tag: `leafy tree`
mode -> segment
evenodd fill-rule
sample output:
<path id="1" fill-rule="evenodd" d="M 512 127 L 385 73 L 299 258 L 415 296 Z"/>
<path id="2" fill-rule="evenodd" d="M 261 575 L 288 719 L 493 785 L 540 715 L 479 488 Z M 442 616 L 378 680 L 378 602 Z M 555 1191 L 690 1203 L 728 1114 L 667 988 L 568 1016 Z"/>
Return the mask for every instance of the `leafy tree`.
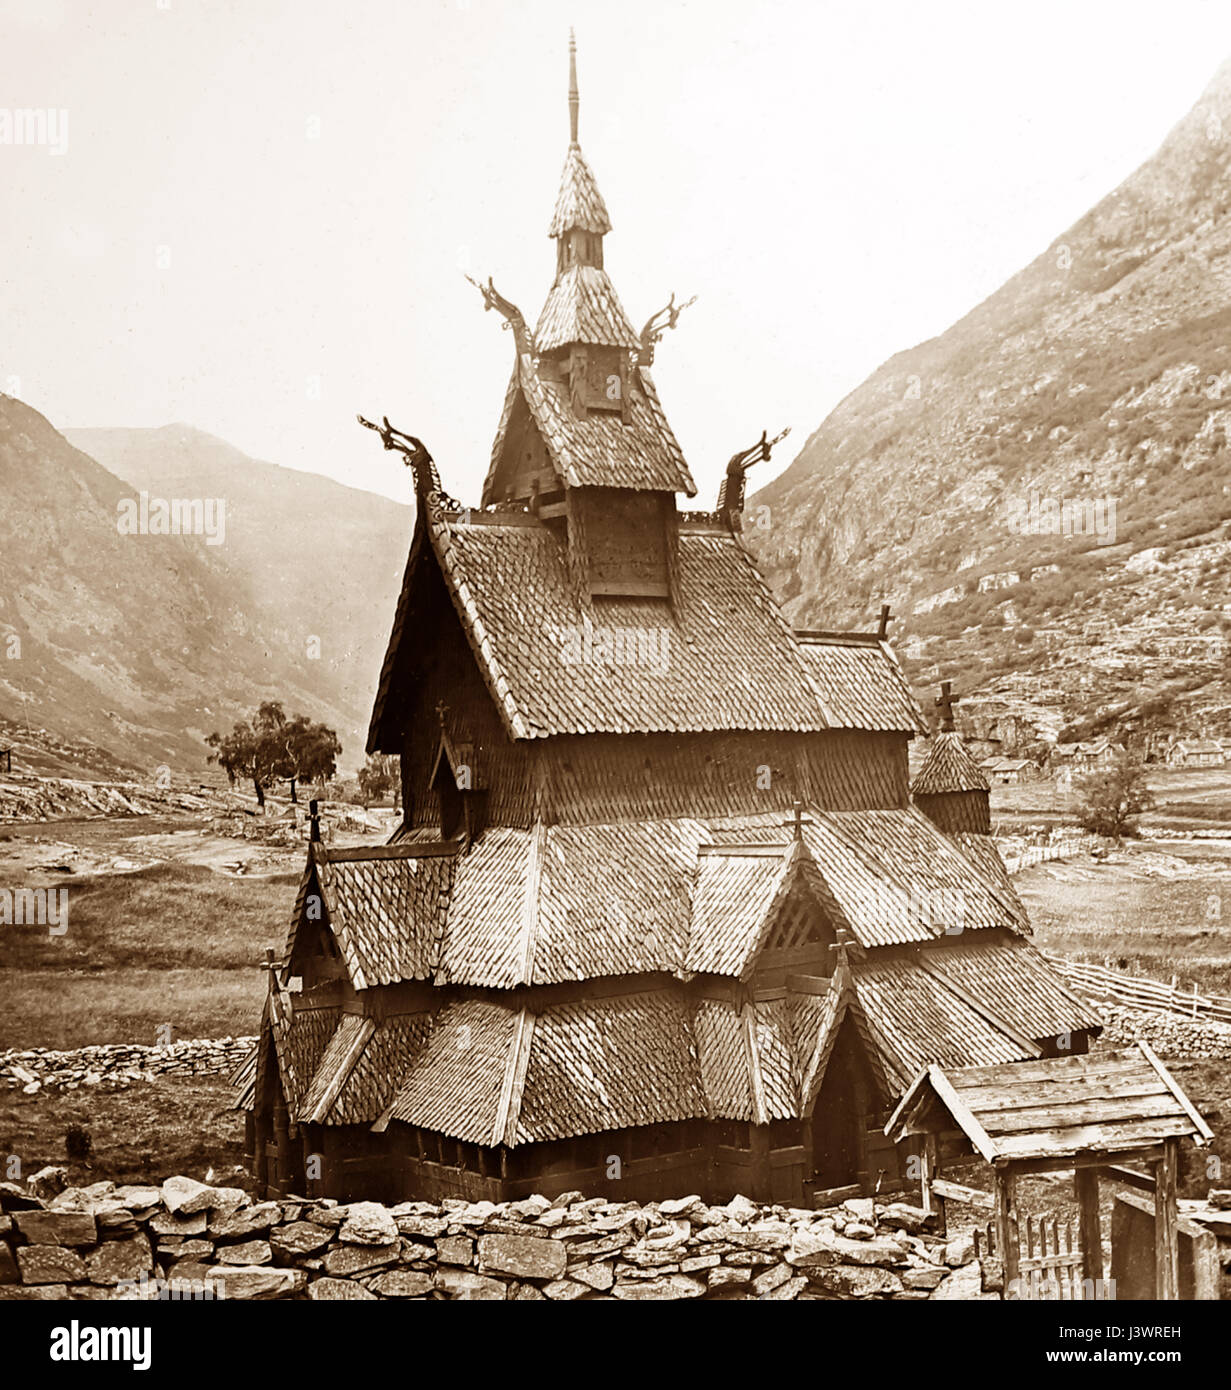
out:
<path id="1" fill-rule="evenodd" d="M 226 773 L 231 786 L 241 779 L 252 781 L 259 807 L 265 806 L 265 791 L 275 780 L 275 764 L 277 749 L 271 743 L 267 732 L 257 727 L 256 721 L 242 720 L 236 723 L 229 734 L 212 733 L 206 741 L 215 751 L 209 755 L 209 761 L 219 764 Z"/>
<path id="2" fill-rule="evenodd" d="M 206 741 L 215 750 L 208 759 L 222 766 L 232 785 L 241 778 L 252 781 L 260 808 L 265 806 L 265 791 L 278 780 L 290 780 L 292 801 L 296 800 L 296 783 L 305 779 L 324 779 L 333 775 L 341 747 L 335 731 L 299 715 L 288 721 L 280 701 L 263 702 L 253 718 L 236 722 L 229 734 L 212 733 Z"/>
<path id="3" fill-rule="evenodd" d="M 1112 762 L 1083 774 L 1077 784 L 1078 814 L 1082 827 L 1094 833 L 1119 839 L 1137 834 L 1137 817 L 1154 803 L 1147 784 L 1145 762 L 1133 749 L 1117 749 Z"/>
<path id="4" fill-rule="evenodd" d="M 394 755 L 374 754 L 369 756 L 358 777 L 360 792 L 365 805 L 393 791 L 395 809 L 400 805 L 400 767 Z"/>
<path id="5" fill-rule="evenodd" d="M 278 725 L 275 732 L 271 731 L 271 738 L 281 743 L 282 752 L 277 765 L 277 775 L 289 781 L 291 801 L 297 802 L 296 787 L 299 781 L 324 781 L 335 776 L 336 762 L 342 750 L 335 731 L 322 724 L 314 723 L 301 714 Z"/>

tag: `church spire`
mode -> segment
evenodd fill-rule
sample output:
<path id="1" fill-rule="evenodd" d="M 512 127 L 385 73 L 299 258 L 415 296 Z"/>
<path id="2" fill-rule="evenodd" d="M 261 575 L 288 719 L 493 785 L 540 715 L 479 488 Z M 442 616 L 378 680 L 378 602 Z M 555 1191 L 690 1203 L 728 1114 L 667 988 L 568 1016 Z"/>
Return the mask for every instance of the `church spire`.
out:
<path id="1" fill-rule="evenodd" d="M 570 144 L 575 147 L 578 143 L 579 97 L 576 63 L 576 47 L 574 31 L 570 27 L 569 44 L 569 92 L 568 97 L 570 129 Z"/>
<path id="2" fill-rule="evenodd" d="M 579 95 L 577 79 L 575 37 L 570 29 L 569 50 L 569 86 L 568 95 L 570 140 L 549 235 L 556 240 L 558 249 L 557 273 L 574 264 L 602 265 L 602 237 L 612 229 L 607 210 L 593 174 L 581 151 L 578 141 Z"/>

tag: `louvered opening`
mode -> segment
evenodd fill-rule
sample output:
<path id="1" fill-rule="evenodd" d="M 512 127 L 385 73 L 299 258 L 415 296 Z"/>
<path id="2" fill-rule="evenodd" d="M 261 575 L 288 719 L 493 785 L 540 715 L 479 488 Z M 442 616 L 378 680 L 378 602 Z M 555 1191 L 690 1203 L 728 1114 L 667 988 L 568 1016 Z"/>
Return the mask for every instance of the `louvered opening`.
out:
<path id="1" fill-rule="evenodd" d="M 835 935 L 813 902 L 801 896 L 795 896 L 785 904 L 765 944 L 764 951 L 766 955 L 781 951 L 792 951 L 811 945 L 826 947 L 835 940 Z"/>

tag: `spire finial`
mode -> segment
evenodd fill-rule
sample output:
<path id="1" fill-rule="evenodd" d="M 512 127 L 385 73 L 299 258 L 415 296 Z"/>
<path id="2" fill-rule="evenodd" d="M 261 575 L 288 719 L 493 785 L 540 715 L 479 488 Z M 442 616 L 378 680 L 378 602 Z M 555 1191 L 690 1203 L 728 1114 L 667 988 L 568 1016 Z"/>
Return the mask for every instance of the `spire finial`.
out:
<path id="1" fill-rule="evenodd" d="M 943 681 L 941 687 L 941 694 L 936 698 L 935 703 L 941 710 L 940 730 L 944 732 L 956 732 L 956 725 L 953 711 L 953 707 L 958 701 L 958 696 L 952 693 L 951 681 Z"/>
<path id="2" fill-rule="evenodd" d="M 570 128 L 570 140 L 573 145 L 578 143 L 579 100 L 576 64 L 576 46 L 574 32 L 570 27 L 569 44 L 569 91 L 568 95 Z"/>

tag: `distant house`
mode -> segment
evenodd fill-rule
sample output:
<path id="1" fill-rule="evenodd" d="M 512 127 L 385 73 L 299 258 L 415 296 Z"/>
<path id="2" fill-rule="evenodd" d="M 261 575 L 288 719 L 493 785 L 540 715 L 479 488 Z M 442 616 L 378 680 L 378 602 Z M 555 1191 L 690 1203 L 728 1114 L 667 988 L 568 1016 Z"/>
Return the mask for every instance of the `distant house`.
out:
<path id="1" fill-rule="evenodd" d="M 1050 756 L 1051 767 L 1063 769 L 1083 769 L 1105 765 L 1113 759 L 1115 751 L 1107 737 L 1102 737 L 1092 740 L 1056 744 Z"/>
<path id="2" fill-rule="evenodd" d="M 1027 759 L 1020 759 L 1003 756 L 994 756 L 983 761 L 980 765 L 988 780 L 994 785 L 1016 785 L 1029 779 L 1034 765 Z"/>
<path id="3" fill-rule="evenodd" d="M 1168 760 L 1171 766 L 1186 768 L 1219 767 L 1225 766 L 1227 755 L 1222 745 L 1222 741 L 1210 739 L 1186 739 L 1177 741 L 1171 749 Z"/>

